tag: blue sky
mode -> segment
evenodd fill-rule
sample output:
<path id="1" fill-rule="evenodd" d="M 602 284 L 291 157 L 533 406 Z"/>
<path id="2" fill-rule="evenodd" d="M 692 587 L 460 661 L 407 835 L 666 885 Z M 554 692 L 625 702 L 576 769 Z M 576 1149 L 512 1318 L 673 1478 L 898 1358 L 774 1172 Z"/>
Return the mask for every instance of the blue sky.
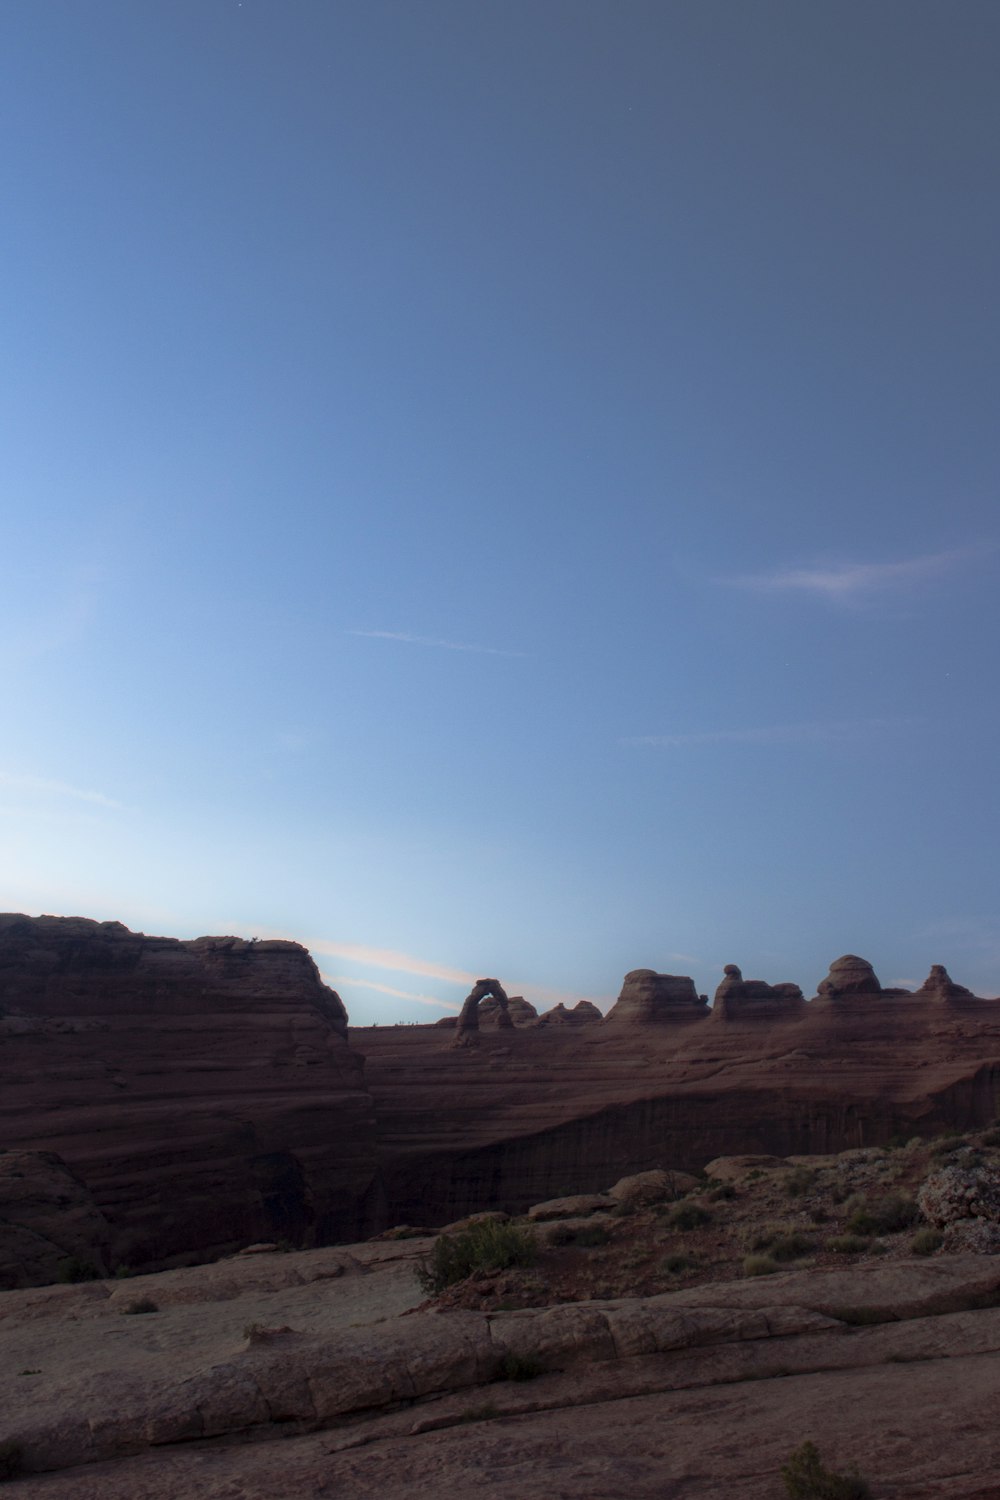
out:
<path id="1" fill-rule="evenodd" d="M 0 604 L 0 907 L 117 918 L 149 932 L 279 934 L 308 941 L 357 1022 L 436 1019 L 484 972 L 542 1005 L 583 995 L 606 1005 L 633 966 L 691 973 L 711 993 L 726 961 L 757 977 L 814 987 L 844 950 L 870 957 L 884 981 L 919 982 L 935 960 L 980 993 L 1000 994 L 997 648 L 1000 12 L 993 1 L 745 0 L 408 0 L 9 0 L 0 14 L 5 329 L 0 358 L 4 520 Z"/>

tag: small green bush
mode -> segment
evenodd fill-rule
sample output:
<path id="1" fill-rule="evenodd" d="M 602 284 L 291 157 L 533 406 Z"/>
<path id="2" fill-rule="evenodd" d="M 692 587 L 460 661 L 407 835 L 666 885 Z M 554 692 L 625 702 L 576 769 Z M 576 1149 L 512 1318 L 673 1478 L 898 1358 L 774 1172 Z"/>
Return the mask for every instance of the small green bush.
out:
<path id="1" fill-rule="evenodd" d="M 710 1201 L 715 1202 L 726 1200 L 733 1200 L 736 1196 L 736 1190 L 732 1183 L 721 1183 L 711 1187 L 707 1195 Z"/>
<path id="2" fill-rule="evenodd" d="M 785 1190 L 788 1196 L 795 1197 L 802 1196 L 811 1190 L 815 1184 L 816 1172 L 803 1166 L 798 1166 L 791 1171 L 785 1179 Z"/>
<path id="3" fill-rule="evenodd" d="M 981 1141 L 982 1145 L 990 1148 L 1000 1147 L 1000 1127 L 994 1127 L 987 1131 L 982 1137 Z"/>
<path id="4" fill-rule="evenodd" d="M 421 1289 L 434 1296 L 446 1288 L 463 1280 L 476 1271 L 489 1271 L 528 1266 L 534 1263 L 537 1253 L 536 1241 L 530 1231 L 510 1222 L 483 1221 L 472 1225 L 456 1234 L 439 1236 L 428 1259 L 421 1263 L 417 1273 Z"/>
<path id="5" fill-rule="evenodd" d="M 836 1254 L 854 1255 L 866 1252 L 870 1244 L 870 1239 L 854 1234 L 844 1234 L 830 1238 L 825 1247 Z"/>
<path id="6" fill-rule="evenodd" d="M 854 1466 L 842 1474 L 833 1473 L 823 1466 L 816 1446 L 808 1440 L 791 1454 L 780 1471 L 790 1500 L 872 1500 L 872 1493 L 869 1485 Z"/>
<path id="7" fill-rule="evenodd" d="M 500 1378 L 510 1381 L 521 1382 L 534 1379 L 544 1373 L 545 1366 L 541 1359 L 533 1355 L 519 1355 L 515 1353 L 508 1353 L 503 1359 L 500 1370 Z"/>
<path id="8" fill-rule="evenodd" d="M 70 1257 L 63 1260 L 57 1268 L 56 1276 L 59 1283 L 78 1283 L 98 1279 L 99 1274 L 95 1265 L 91 1262 L 78 1257 Z"/>
<path id="9" fill-rule="evenodd" d="M 911 1226 L 919 1217 L 919 1209 L 915 1201 L 905 1194 L 894 1192 L 877 1201 L 863 1200 L 852 1209 L 855 1199 L 848 1200 L 849 1215 L 845 1227 L 847 1232 L 859 1235 L 868 1235 L 897 1233 Z"/>
<path id="10" fill-rule="evenodd" d="M 778 1262 L 769 1255 L 761 1254 L 752 1254 L 745 1257 L 743 1265 L 744 1274 L 749 1277 L 754 1277 L 772 1274 L 778 1272 L 781 1268 Z"/>
<path id="11" fill-rule="evenodd" d="M 690 1231 L 704 1226 L 711 1222 L 711 1214 L 705 1209 L 694 1203 L 681 1203 L 672 1208 L 667 1217 L 667 1226 L 680 1231 Z"/>
<path id="12" fill-rule="evenodd" d="M 591 1248 L 605 1245 L 611 1241 L 611 1235 L 607 1227 L 602 1224 L 589 1224 L 581 1227 L 574 1232 L 570 1242 L 580 1247 Z"/>
<path id="13" fill-rule="evenodd" d="M 682 1253 L 673 1253 L 665 1257 L 661 1263 L 661 1269 L 664 1273 L 672 1275 L 679 1274 L 694 1267 L 696 1261 L 693 1256 Z"/>
<path id="14" fill-rule="evenodd" d="M 14 1479 L 22 1474 L 24 1466 L 24 1457 L 22 1445 L 15 1440 L 7 1440 L 0 1443 L 0 1482 Z"/>
<path id="15" fill-rule="evenodd" d="M 159 1311 L 158 1305 L 151 1297 L 143 1296 L 130 1302 L 122 1309 L 123 1315 L 137 1315 L 155 1313 Z"/>
<path id="16" fill-rule="evenodd" d="M 792 1232 L 779 1236 L 773 1240 L 768 1249 L 769 1255 L 775 1260 L 781 1262 L 787 1262 L 799 1259 L 813 1251 L 815 1247 L 813 1241 L 807 1236 L 799 1232 Z"/>
<path id="17" fill-rule="evenodd" d="M 936 1228 L 926 1227 L 916 1232 L 909 1246 L 912 1254 L 920 1256 L 931 1256 L 942 1246 L 944 1235 Z"/>

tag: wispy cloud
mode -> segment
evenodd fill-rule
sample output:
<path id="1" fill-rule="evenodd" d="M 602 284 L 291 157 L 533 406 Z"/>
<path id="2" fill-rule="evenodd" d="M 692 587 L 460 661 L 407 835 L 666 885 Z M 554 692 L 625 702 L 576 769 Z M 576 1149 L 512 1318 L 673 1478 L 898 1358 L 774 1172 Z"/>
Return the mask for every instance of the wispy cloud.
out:
<path id="1" fill-rule="evenodd" d="M 717 730 L 647 735 L 622 738 L 621 744 L 634 747 L 678 748 L 722 744 L 745 745 L 798 745 L 856 742 L 892 732 L 902 732 L 913 728 L 921 721 L 915 718 L 871 718 L 863 720 L 828 721 L 735 728 Z"/>
<path id="2" fill-rule="evenodd" d="M 0 787 L 37 796 L 66 798 L 117 810 L 123 810 L 123 804 L 99 791 L 78 787 L 61 781 L 27 775 L 18 775 L 0 770 Z"/>
<path id="3" fill-rule="evenodd" d="M 986 551 L 994 550 L 990 547 L 952 549 L 933 554 L 884 562 L 844 562 L 810 567 L 784 568 L 757 574 L 738 575 L 719 580 L 726 583 L 767 593 L 801 594 L 838 603 L 868 602 L 884 594 L 944 575 Z"/>
<path id="4" fill-rule="evenodd" d="M 462 1008 L 458 1004 L 433 997 L 401 989 L 349 975 L 334 975 L 330 976 L 323 974 L 324 982 L 335 987 L 339 985 L 347 987 L 360 988 L 457 1013 Z"/>
<path id="5" fill-rule="evenodd" d="M 383 640 L 459 652 L 496 655 L 506 657 L 523 657 L 526 653 L 493 647 L 426 637 L 406 632 L 352 629 L 346 632 L 352 636 Z"/>
<path id="6" fill-rule="evenodd" d="M 335 942 L 327 939 L 299 938 L 301 942 L 313 953 L 347 960 L 365 967 L 410 973 L 447 982 L 471 987 L 479 976 L 409 954 L 362 945 Z M 270 936 L 286 936 L 289 934 L 269 933 Z"/>

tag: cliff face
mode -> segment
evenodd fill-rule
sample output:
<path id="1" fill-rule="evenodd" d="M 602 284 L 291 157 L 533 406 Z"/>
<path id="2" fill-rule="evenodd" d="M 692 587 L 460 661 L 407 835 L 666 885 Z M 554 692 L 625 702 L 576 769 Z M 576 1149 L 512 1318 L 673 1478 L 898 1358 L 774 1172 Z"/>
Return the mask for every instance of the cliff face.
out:
<path id="1" fill-rule="evenodd" d="M 375 1120 L 361 1059 L 346 1040 L 346 1014 L 338 996 L 324 985 L 308 952 L 295 943 L 209 937 L 187 942 L 133 933 L 118 923 L 0 915 L 0 1145 L 57 1155 L 85 1187 L 110 1228 L 110 1263 L 163 1266 L 179 1258 L 204 1257 L 259 1239 L 285 1238 L 304 1245 L 354 1237 L 368 1229 L 375 1171 Z"/>
<path id="2" fill-rule="evenodd" d="M 989 1122 L 1000 1113 L 1000 1001 L 975 998 L 938 966 L 917 993 L 882 989 L 870 965 L 850 955 L 834 963 L 815 1000 L 806 1003 L 798 986 L 743 979 L 735 965 L 729 966 L 713 1011 L 704 1006 L 690 982 L 641 970 L 627 976 L 621 998 L 604 1024 L 524 1028 L 501 1034 L 480 1034 L 474 1047 L 453 1051 L 435 1027 L 378 1028 L 350 1032 L 367 1056 L 367 1076 L 379 1118 L 379 1147 L 388 1214 L 399 1221 L 439 1223 L 487 1205 L 519 1210 L 545 1196 L 597 1190 L 624 1174 L 659 1166 L 697 1170 L 719 1155 L 823 1153 Z"/>
<path id="3" fill-rule="evenodd" d="M 747 980 L 730 964 L 711 1010 L 688 979 L 639 970 L 628 975 L 614 1013 L 506 1014 L 506 1026 L 399 1026 L 347 1031 L 345 1011 L 303 948 L 293 943 L 205 937 L 189 943 L 132 933 L 115 922 L 0 916 L 0 1172 L 0 1282 L 49 1279 L 60 1259 L 92 1246 L 94 1264 L 154 1267 L 215 1256 L 256 1240 L 286 1240 L 301 1246 L 350 1241 L 400 1222 L 439 1224 L 492 1205 L 516 1210 L 561 1193 L 600 1190 L 626 1174 L 655 1167 L 695 1169 L 722 1155 L 820 1153 L 986 1123 L 1000 1113 L 1000 1002 L 975 998 L 938 965 L 916 994 L 882 989 L 870 965 L 851 954 L 836 962 L 812 1002 L 794 985 Z M 490 979 L 472 1008 L 487 1006 L 500 986 Z"/>

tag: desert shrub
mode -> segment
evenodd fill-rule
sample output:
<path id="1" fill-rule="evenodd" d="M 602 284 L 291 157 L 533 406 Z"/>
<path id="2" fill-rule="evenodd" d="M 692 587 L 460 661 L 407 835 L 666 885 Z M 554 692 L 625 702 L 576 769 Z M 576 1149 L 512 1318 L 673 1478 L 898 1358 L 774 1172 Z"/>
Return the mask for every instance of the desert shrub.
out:
<path id="1" fill-rule="evenodd" d="M 788 1173 L 785 1179 L 785 1190 L 788 1196 L 795 1197 L 802 1196 L 814 1187 L 816 1176 L 816 1171 L 802 1166 L 798 1166 Z"/>
<path id="2" fill-rule="evenodd" d="M 933 1156 L 946 1156 L 956 1151 L 966 1144 L 966 1138 L 957 1132 L 947 1132 L 933 1141 L 930 1149 Z"/>
<path id="3" fill-rule="evenodd" d="M 22 1445 L 15 1440 L 7 1440 L 0 1443 L 0 1481 L 12 1480 L 16 1478 L 23 1472 L 24 1458 Z"/>
<path id="4" fill-rule="evenodd" d="M 854 1208 L 854 1198 L 848 1201 L 849 1216 L 845 1226 L 847 1232 L 862 1235 L 897 1233 L 911 1226 L 919 1217 L 919 1209 L 915 1201 L 905 1194 L 894 1192 L 877 1201 L 863 1200 Z"/>
<path id="5" fill-rule="evenodd" d="M 825 1469 L 815 1444 L 807 1441 L 791 1454 L 780 1471 L 790 1500 L 872 1500 L 871 1488 L 854 1466 L 840 1475 Z"/>
<path id="6" fill-rule="evenodd" d="M 99 1274 L 95 1265 L 91 1262 L 75 1256 L 64 1259 L 59 1265 L 56 1272 L 57 1280 L 61 1283 L 76 1283 L 98 1279 Z"/>
<path id="7" fill-rule="evenodd" d="M 710 1201 L 715 1202 L 726 1200 L 733 1200 L 736 1196 L 736 1190 L 732 1183 L 721 1183 L 711 1187 L 707 1195 Z"/>
<path id="8" fill-rule="evenodd" d="M 744 1275 L 751 1277 L 761 1276 L 775 1273 L 781 1269 L 780 1264 L 769 1255 L 761 1254 L 752 1254 L 745 1257 L 743 1264 Z"/>
<path id="9" fill-rule="evenodd" d="M 826 1248 L 835 1253 L 849 1255 L 861 1254 L 868 1250 L 870 1243 L 870 1239 L 854 1234 L 842 1234 L 834 1237 L 827 1241 Z"/>
<path id="10" fill-rule="evenodd" d="M 694 1203 L 681 1203 L 674 1206 L 667 1216 L 667 1223 L 669 1227 L 682 1231 L 687 1231 L 702 1227 L 711 1221 L 711 1214 L 705 1209 Z"/>
<path id="11" fill-rule="evenodd" d="M 500 1378 L 506 1380 L 520 1382 L 531 1380 L 541 1375 L 545 1369 L 543 1361 L 535 1355 L 521 1355 L 514 1353 L 508 1353 L 503 1359 L 500 1369 Z"/>
<path id="12" fill-rule="evenodd" d="M 474 1224 L 454 1235 L 440 1235 L 436 1241 L 429 1258 L 423 1261 L 417 1272 L 422 1290 L 435 1295 L 477 1271 L 501 1270 L 533 1264 L 537 1253 L 536 1242 L 531 1232 L 513 1223 L 490 1221 Z"/>
<path id="13" fill-rule="evenodd" d="M 697 1263 L 693 1256 L 682 1253 L 673 1253 L 665 1257 L 661 1263 L 661 1269 L 665 1274 L 676 1275 L 690 1269 Z"/>
<path id="14" fill-rule="evenodd" d="M 610 1242 L 611 1236 L 609 1230 L 602 1224 L 589 1224 L 581 1227 L 575 1231 L 571 1242 L 581 1247 L 590 1248 L 605 1245 Z"/>
<path id="15" fill-rule="evenodd" d="M 981 1139 L 982 1145 L 991 1148 L 1000 1147 L 1000 1127 L 993 1127 L 984 1134 Z"/>
<path id="16" fill-rule="evenodd" d="M 816 1204 L 810 1210 L 810 1218 L 814 1224 L 822 1224 L 827 1222 L 829 1218 L 829 1211 L 821 1204 Z"/>
<path id="17" fill-rule="evenodd" d="M 930 1256 L 943 1244 L 943 1234 L 938 1230 L 928 1226 L 917 1231 L 910 1243 L 911 1253 L 921 1256 Z"/>
<path id="18" fill-rule="evenodd" d="M 122 1309 L 123 1315 L 137 1315 L 155 1313 L 159 1311 L 158 1305 L 151 1297 L 143 1296 L 130 1302 Z"/>
<path id="19" fill-rule="evenodd" d="M 135 1274 L 131 1268 L 125 1264 L 121 1264 L 116 1267 L 114 1274 L 115 1279 L 127 1279 L 131 1277 Z"/>
<path id="20" fill-rule="evenodd" d="M 815 1248 L 814 1243 L 807 1235 L 794 1231 L 777 1237 L 773 1240 L 768 1248 L 769 1255 L 775 1260 L 781 1262 L 789 1262 L 800 1258 L 808 1254 Z"/>

